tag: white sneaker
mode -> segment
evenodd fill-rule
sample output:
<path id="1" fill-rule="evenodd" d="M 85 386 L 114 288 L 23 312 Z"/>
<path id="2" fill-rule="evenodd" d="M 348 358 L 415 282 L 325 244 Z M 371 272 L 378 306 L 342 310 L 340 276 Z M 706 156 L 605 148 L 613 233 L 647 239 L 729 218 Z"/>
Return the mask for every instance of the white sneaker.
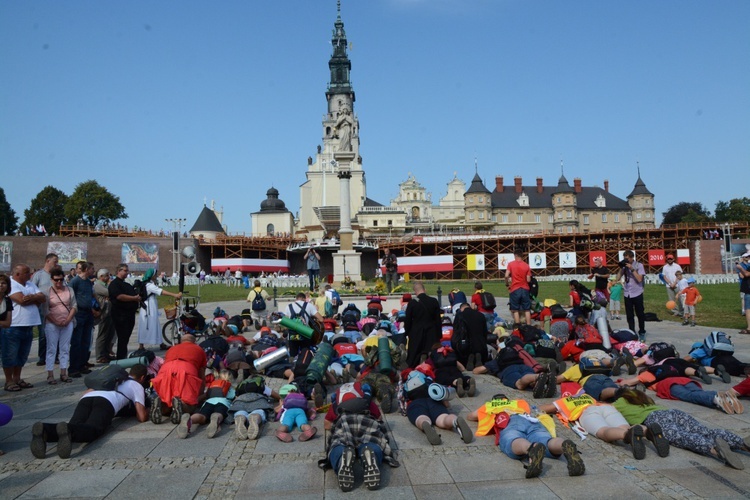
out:
<path id="1" fill-rule="evenodd" d="M 244 440 L 248 439 L 248 435 L 247 420 L 244 415 L 238 415 L 240 416 L 235 416 L 234 420 L 235 430 L 235 435 L 238 440 Z"/>

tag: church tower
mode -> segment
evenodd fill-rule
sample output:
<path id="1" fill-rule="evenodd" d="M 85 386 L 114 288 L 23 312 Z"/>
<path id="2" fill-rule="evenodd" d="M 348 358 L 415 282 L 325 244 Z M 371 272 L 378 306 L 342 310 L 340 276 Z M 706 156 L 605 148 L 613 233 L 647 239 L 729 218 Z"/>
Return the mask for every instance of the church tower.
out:
<path id="1" fill-rule="evenodd" d="M 364 204 L 366 199 L 366 184 L 359 148 L 359 122 L 354 110 L 355 95 L 351 81 L 351 63 L 347 53 L 348 43 L 341 15 L 340 0 L 337 3 L 337 14 L 331 40 L 332 54 L 328 64 L 330 76 L 326 92 L 327 111 L 322 120 L 322 146 L 318 146 L 316 156 L 308 158 L 306 181 L 300 186 L 300 211 L 295 233 L 313 239 L 334 236 L 341 224 L 340 215 L 340 204 L 342 199 L 338 177 L 339 171 L 339 164 L 334 158 L 334 153 L 350 153 L 354 157 L 349 165 L 351 174 L 349 203 L 350 207 L 349 213 L 355 216 Z"/>

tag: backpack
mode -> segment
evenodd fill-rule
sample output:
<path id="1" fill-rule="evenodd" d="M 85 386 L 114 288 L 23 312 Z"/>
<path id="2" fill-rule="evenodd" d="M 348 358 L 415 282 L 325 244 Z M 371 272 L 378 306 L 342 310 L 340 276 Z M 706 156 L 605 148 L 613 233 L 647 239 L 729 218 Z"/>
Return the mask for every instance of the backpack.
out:
<path id="1" fill-rule="evenodd" d="M 659 362 L 665 359 L 669 358 L 673 358 L 678 356 L 675 346 L 666 342 L 655 342 L 650 345 L 648 349 L 651 357 L 655 362 Z"/>
<path id="2" fill-rule="evenodd" d="M 309 325 L 309 315 L 306 310 L 307 302 L 304 302 L 300 309 L 298 313 L 292 304 L 290 307 L 291 313 L 290 319 L 295 319 L 300 318 L 305 325 Z"/>
<path id="3" fill-rule="evenodd" d="M 206 394 L 207 398 L 220 397 L 226 397 L 231 387 L 231 382 L 228 380 L 216 379 L 207 386 Z"/>
<path id="4" fill-rule="evenodd" d="M 576 336 L 580 340 L 585 344 L 602 344 L 603 340 L 597 328 L 589 324 L 579 325 L 575 328 Z"/>
<path id="5" fill-rule="evenodd" d="M 140 298 L 140 307 L 145 309 L 147 300 L 148 300 L 147 283 L 137 279 L 133 282 L 133 287 L 137 294 Z"/>
<path id="6" fill-rule="evenodd" d="M 600 374 L 608 376 L 611 375 L 611 367 L 605 366 L 603 365 L 602 361 L 598 359 L 594 359 L 582 356 L 579 362 L 579 368 L 583 376 L 587 376 L 596 374 Z"/>
<path id="7" fill-rule="evenodd" d="M 682 372 L 674 366 L 670 364 L 663 364 L 646 367 L 646 370 L 655 376 L 655 381 L 644 384 L 648 386 L 652 385 L 667 378 L 683 376 Z"/>
<path id="8" fill-rule="evenodd" d="M 557 321 L 550 324 L 549 335 L 553 337 L 559 341 L 564 342 L 568 341 L 570 336 L 570 323 L 566 320 L 561 321 Z"/>
<path id="9" fill-rule="evenodd" d="M 412 400 L 429 397 L 428 387 L 431 381 L 428 377 L 418 370 L 412 370 L 408 375 L 406 381 L 404 382 L 403 389 L 408 399 Z"/>
<path id="10" fill-rule="evenodd" d="M 295 376 L 304 376 L 309 366 L 313 359 L 313 352 L 309 349 L 304 348 L 299 351 L 296 357 L 293 369 Z"/>
<path id="11" fill-rule="evenodd" d="M 334 414 L 339 415 L 346 413 L 353 414 L 368 414 L 372 395 L 370 385 L 357 382 L 344 383 L 340 388 L 336 390 L 332 403 Z"/>
<path id="12" fill-rule="evenodd" d="M 343 302 L 342 301 L 341 297 L 337 291 L 335 290 L 331 290 L 331 297 L 330 301 L 332 305 L 332 306 L 336 307 L 341 306 Z"/>
<path id="13" fill-rule="evenodd" d="M 90 389 L 101 391 L 115 391 L 120 384 L 128 379 L 129 375 L 126 369 L 119 365 L 106 365 L 100 369 L 96 370 L 85 376 L 84 381 L 85 385 Z"/>
<path id="14" fill-rule="evenodd" d="M 512 334 L 522 340 L 524 344 L 532 344 L 541 339 L 541 332 L 537 328 L 530 325 L 522 324 L 518 329 L 514 330 Z"/>
<path id="15" fill-rule="evenodd" d="M 326 300 L 324 306 L 324 316 L 325 318 L 329 318 L 333 317 L 334 313 L 334 307 L 333 303 L 329 300 Z"/>
<path id="16" fill-rule="evenodd" d="M 656 313 L 649 312 L 645 312 L 647 313 L 644 313 L 644 320 L 648 322 L 660 322 L 663 321 L 659 319 Z"/>
<path id="17" fill-rule="evenodd" d="M 448 296 L 451 306 L 462 303 L 468 303 L 467 297 L 466 297 L 465 293 L 459 290 L 451 291 Z"/>
<path id="18" fill-rule="evenodd" d="M 557 319 L 566 318 L 567 316 L 567 311 L 559 304 L 554 304 L 550 306 L 550 311 L 553 319 Z"/>
<path id="19" fill-rule="evenodd" d="M 496 302 L 494 296 L 489 292 L 484 291 L 479 294 L 481 300 L 482 308 L 486 310 L 494 310 L 496 307 Z"/>
<path id="20" fill-rule="evenodd" d="M 457 355 L 462 357 L 468 355 L 470 352 L 470 342 L 468 328 L 465 319 L 459 313 L 454 320 L 453 333 L 451 337 L 451 347 L 457 354 Z"/>
<path id="21" fill-rule="evenodd" d="M 255 375 L 245 379 L 240 382 L 235 389 L 235 394 L 238 396 L 248 393 L 254 393 L 263 394 L 265 387 L 265 382 L 263 378 L 259 375 Z"/>
<path id="22" fill-rule="evenodd" d="M 726 333 L 719 331 L 712 331 L 704 340 L 703 347 L 708 356 L 715 356 L 719 354 L 733 354 L 735 349 L 730 337 Z"/>
<path id="23" fill-rule="evenodd" d="M 529 282 L 528 281 L 530 292 L 529 290 L 529 295 L 533 297 L 538 297 L 539 291 L 539 286 L 538 282 L 536 278 L 532 276 Z"/>
<path id="24" fill-rule="evenodd" d="M 265 300 L 262 295 L 262 289 L 253 289 L 255 296 L 252 301 L 251 306 L 252 311 L 266 311 L 266 304 Z"/>
<path id="25" fill-rule="evenodd" d="M 438 350 L 430 353 L 430 358 L 435 366 L 436 370 L 447 368 L 455 367 L 458 360 L 455 351 L 449 348 L 442 348 Z"/>

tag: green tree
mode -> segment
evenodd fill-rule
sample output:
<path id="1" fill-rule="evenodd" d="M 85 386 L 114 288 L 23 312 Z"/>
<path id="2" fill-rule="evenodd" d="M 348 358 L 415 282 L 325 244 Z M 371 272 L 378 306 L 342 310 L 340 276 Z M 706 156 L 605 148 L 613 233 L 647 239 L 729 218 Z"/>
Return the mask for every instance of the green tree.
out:
<path id="1" fill-rule="evenodd" d="M 24 211 L 24 220 L 21 227 L 31 226 L 35 227 L 42 224 L 48 233 L 58 232 L 60 226 L 66 222 L 65 211 L 65 207 L 69 197 L 62 191 L 52 186 L 46 186 L 33 198 L 29 208 Z"/>
<path id="2" fill-rule="evenodd" d="M 663 212 L 663 218 L 662 225 L 674 224 L 692 222 L 705 222 L 713 220 L 710 212 L 705 209 L 701 203 L 697 202 L 682 202 L 671 207 L 665 212 Z"/>
<path id="3" fill-rule="evenodd" d="M 104 187 L 99 184 L 94 180 L 88 180 L 77 185 L 74 191 L 70 196 L 65 206 L 65 216 L 70 224 L 80 220 L 90 226 L 97 226 L 102 223 L 109 223 L 114 220 L 127 218 L 124 207 L 120 202 L 119 197 L 112 194 Z"/>
<path id="4" fill-rule="evenodd" d="M 14 235 L 18 228 L 18 218 L 15 211 L 11 207 L 5 196 L 4 189 L 0 187 L 0 222 L 3 235 Z"/>
<path id="5" fill-rule="evenodd" d="M 736 198 L 732 199 L 728 202 L 720 201 L 716 204 L 715 215 L 716 222 L 742 221 L 746 221 L 750 220 L 750 198 L 746 197 L 741 198 Z"/>

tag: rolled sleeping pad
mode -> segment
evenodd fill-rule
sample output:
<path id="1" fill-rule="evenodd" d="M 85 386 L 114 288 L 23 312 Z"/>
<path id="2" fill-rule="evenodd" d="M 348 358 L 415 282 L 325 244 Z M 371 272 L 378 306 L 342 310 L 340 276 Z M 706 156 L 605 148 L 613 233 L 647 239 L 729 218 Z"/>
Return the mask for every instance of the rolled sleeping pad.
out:
<path id="1" fill-rule="evenodd" d="M 451 387 L 447 387 L 440 384 L 435 383 L 431 383 L 428 388 L 428 393 L 431 399 L 438 401 L 450 401 L 456 396 L 456 392 L 455 388 Z"/>
<path id="2" fill-rule="evenodd" d="M 380 337 L 378 340 L 378 348 L 379 370 L 381 374 L 390 374 L 393 368 L 392 365 L 392 360 L 390 346 L 390 340 L 386 337 Z"/>
<path id="3" fill-rule="evenodd" d="M 599 332 L 603 340 L 603 346 L 607 349 L 611 349 L 612 346 L 606 317 L 599 317 L 596 321 L 596 325 Z"/>
<path id="4" fill-rule="evenodd" d="M 267 354 L 253 361 L 253 364 L 256 370 L 259 371 L 271 366 L 275 364 L 280 361 L 287 359 L 289 354 L 287 347 L 280 347 L 274 351 Z"/>
<path id="5" fill-rule="evenodd" d="M 124 368 L 130 368 L 136 365 L 141 364 L 147 367 L 151 364 L 146 356 L 140 356 L 142 357 L 128 358 L 110 361 L 109 365 L 118 365 Z"/>
<path id="6" fill-rule="evenodd" d="M 325 373 L 331 363 L 333 357 L 334 349 L 332 344 L 325 342 L 318 345 L 318 348 L 314 355 L 312 360 L 305 373 L 306 380 L 310 386 L 311 386 L 317 383 L 323 383 Z"/>
<path id="7" fill-rule="evenodd" d="M 299 334 L 309 339 L 313 338 L 314 331 L 312 328 L 305 324 L 300 321 L 286 317 L 283 317 L 279 322 L 282 326 Z"/>

